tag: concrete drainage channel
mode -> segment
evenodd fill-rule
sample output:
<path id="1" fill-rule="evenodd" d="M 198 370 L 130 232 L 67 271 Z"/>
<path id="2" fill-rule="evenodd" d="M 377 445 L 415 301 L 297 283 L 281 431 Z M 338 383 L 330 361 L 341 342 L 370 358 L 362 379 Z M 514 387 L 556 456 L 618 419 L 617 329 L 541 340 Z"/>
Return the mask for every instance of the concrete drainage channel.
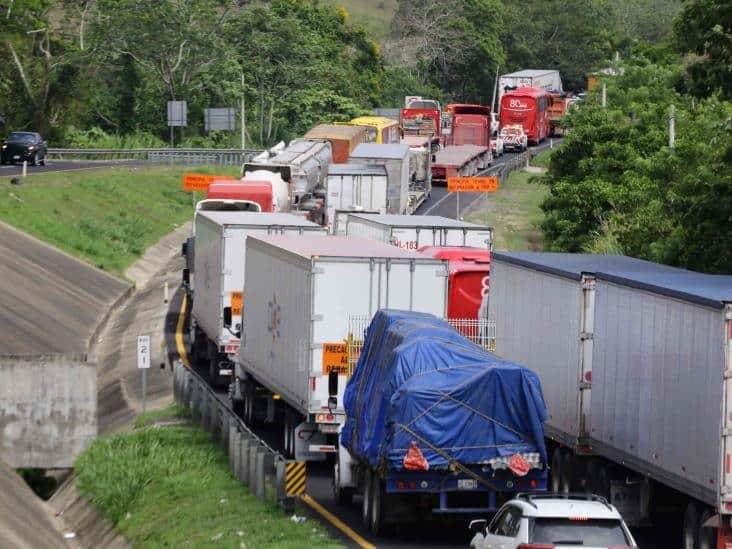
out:
<path id="1" fill-rule="evenodd" d="M 305 463 L 287 460 L 252 432 L 230 407 L 228 402 L 214 391 L 200 375 L 183 365 L 180 361 L 175 361 L 173 368 L 174 401 L 191 411 L 193 420 L 200 423 L 203 428 L 211 433 L 214 440 L 222 445 L 229 458 L 229 465 L 235 477 L 250 489 L 259 500 L 277 504 L 287 511 L 293 511 L 296 497 L 305 494 Z"/>

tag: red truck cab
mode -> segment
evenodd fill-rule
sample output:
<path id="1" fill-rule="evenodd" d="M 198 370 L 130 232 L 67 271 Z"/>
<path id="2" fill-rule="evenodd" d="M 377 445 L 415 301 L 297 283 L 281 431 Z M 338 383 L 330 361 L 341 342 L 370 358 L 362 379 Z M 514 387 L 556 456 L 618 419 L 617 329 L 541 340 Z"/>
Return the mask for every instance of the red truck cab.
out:
<path id="1" fill-rule="evenodd" d="M 449 269 L 448 318 L 471 319 L 477 319 L 483 296 L 489 290 L 490 250 L 485 248 L 450 246 L 425 246 L 418 249 L 419 252 L 437 259 L 448 260 Z"/>
<path id="2" fill-rule="evenodd" d="M 212 182 L 208 189 L 207 199 L 221 199 L 232 200 L 251 203 L 254 211 L 267 212 L 273 212 L 273 195 L 271 183 L 266 181 L 247 181 L 226 181 Z"/>
<path id="3" fill-rule="evenodd" d="M 449 136 L 446 140 L 448 145 L 474 145 L 490 147 L 491 121 L 491 107 L 474 104 L 451 104 L 447 106 L 447 112 L 450 119 L 450 123 L 451 131 Z"/>

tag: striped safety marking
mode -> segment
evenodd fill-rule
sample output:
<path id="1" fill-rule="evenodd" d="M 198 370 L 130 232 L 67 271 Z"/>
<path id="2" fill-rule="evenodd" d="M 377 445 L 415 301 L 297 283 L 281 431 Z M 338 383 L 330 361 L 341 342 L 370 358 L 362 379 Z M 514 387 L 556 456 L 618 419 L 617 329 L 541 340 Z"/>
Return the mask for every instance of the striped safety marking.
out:
<path id="1" fill-rule="evenodd" d="M 305 494 L 307 478 L 306 473 L 306 466 L 305 462 L 290 462 L 286 464 L 285 479 L 285 491 L 287 496 L 295 496 Z"/>

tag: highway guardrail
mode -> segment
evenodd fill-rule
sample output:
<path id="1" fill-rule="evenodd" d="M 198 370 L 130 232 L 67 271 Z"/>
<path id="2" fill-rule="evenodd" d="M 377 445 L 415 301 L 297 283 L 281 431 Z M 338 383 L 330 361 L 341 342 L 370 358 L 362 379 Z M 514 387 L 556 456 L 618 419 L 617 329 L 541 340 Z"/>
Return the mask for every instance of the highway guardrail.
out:
<path id="1" fill-rule="evenodd" d="M 113 149 L 92 148 L 88 149 L 60 148 L 48 148 L 47 155 L 48 159 L 65 160 L 108 161 L 122 161 L 135 160 L 161 164 L 182 165 L 232 165 L 239 166 L 263 151 L 256 149 L 218 149 L 196 148 L 157 148 Z"/>
<path id="2" fill-rule="evenodd" d="M 277 504 L 290 511 L 294 505 L 294 498 L 302 493 L 305 485 L 304 463 L 286 459 L 255 434 L 235 413 L 225 397 L 216 393 L 201 376 L 191 369 L 184 366 L 179 360 L 173 364 L 173 380 L 175 401 L 190 411 L 194 422 L 199 422 L 203 428 L 211 433 L 213 441 L 220 444 L 228 455 L 230 467 L 235 477 L 248 488 L 259 500 Z"/>

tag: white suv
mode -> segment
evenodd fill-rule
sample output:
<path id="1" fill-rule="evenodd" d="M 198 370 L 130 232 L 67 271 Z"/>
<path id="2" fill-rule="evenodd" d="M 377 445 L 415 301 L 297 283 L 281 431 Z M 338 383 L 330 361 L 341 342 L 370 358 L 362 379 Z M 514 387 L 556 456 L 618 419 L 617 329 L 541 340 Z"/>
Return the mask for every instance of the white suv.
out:
<path id="1" fill-rule="evenodd" d="M 577 547 L 597 549 L 614 549 L 637 548 L 636 543 L 618 511 L 602 497 L 586 494 L 520 494 L 502 506 L 491 521 L 483 520 L 472 520 L 469 528 L 473 536 L 470 545 L 471 549 L 560 549 Z"/>

